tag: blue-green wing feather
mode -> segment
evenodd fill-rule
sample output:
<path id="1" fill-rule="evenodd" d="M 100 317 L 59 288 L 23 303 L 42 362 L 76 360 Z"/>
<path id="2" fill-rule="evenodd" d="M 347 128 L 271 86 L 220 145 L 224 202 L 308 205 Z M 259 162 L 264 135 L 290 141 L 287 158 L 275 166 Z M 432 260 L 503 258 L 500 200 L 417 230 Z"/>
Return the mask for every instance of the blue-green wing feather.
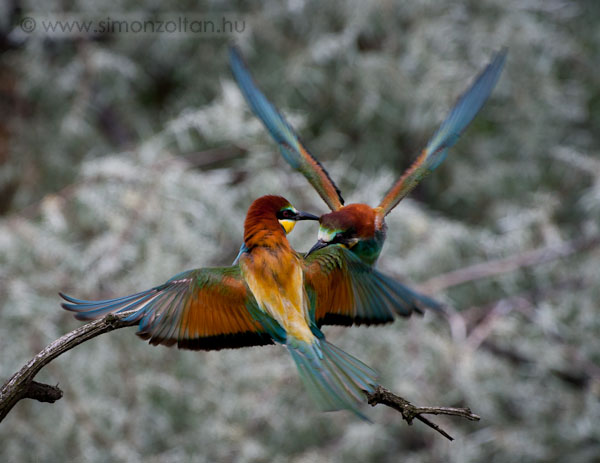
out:
<path id="1" fill-rule="evenodd" d="M 255 83 L 240 53 L 235 47 L 231 47 L 229 53 L 231 70 L 242 92 L 254 114 L 262 121 L 272 137 L 277 143 L 284 158 L 292 167 L 303 174 L 330 208 L 336 210 L 343 206 L 344 201 L 338 188 L 318 160 L 309 152 L 291 126 L 272 103 L 268 100 Z"/>
<path id="2" fill-rule="evenodd" d="M 506 50 L 502 50 L 494 56 L 492 60 L 476 79 L 469 89 L 460 97 L 446 118 L 435 133 L 429 142 L 426 148 L 426 153 L 434 153 L 449 148 L 455 144 L 463 132 L 481 109 L 489 97 L 497 82 L 506 60 L 507 53 Z M 431 161 L 430 169 L 433 170 L 440 164 L 443 159 L 438 158 Z"/>
<path id="3" fill-rule="evenodd" d="M 435 170 L 447 156 L 449 148 L 453 146 L 470 123 L 481 109 L 489 97 L 498 80 L 506 60 L 506 50 L 502 50 L 494 56 L 492 60 L 480 74 L 469 88 L 460 98 L 419 156 L 411 166 L 392 187 L 385 196 L 379 206 L 386 215 L 425 177 Z"/>

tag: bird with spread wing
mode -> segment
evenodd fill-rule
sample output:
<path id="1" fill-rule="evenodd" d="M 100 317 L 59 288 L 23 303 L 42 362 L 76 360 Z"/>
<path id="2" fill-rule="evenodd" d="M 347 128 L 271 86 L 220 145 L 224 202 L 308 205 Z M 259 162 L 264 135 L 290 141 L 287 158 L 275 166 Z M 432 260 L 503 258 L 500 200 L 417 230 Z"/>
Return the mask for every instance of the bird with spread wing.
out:
<path id="1" fill-rule="evenodd" d="M 347 250 L 340 248 L 338 253 L 315 253 L 306 259 L 292 249 L 286 237 L 298 220 L 318 220 L 318 216 L 298 211 L 285 198 L 270 195 L 256 199 L 249 208 L 244 225 L 244 249 L 235 265 L 227 267 L 203 268 L 182 272 L 161 285 L 126 297 L 97 301 L 80 300 L 64 294 L 63 308 L 76 313 L 76 318 L 83 320 L 98 319 L 108 314 L 129 313 L 124 320 L 138 322 L 138 335 L 151 343 L 196 350 L 214 350 L 279 343 L 287 347 L 309 393 L 323 410 L 347 409 L 364 418 L 357 406 L 364 401 L 364 391 L 372 392 L 376 384 L 376 373 L 363 363 L 326 341 L 320 327 L 324 324 L 346 322 L 381 323 L 392 320 L 396 307 L 405 304 L 403 290 L 395 281 L 350 255 L 345 255 Z"/>
<path id="2" fill-rule="evenodd" d="M 309 152 L 292 127 L 272 103 L 268 101 L 253 79 L 238 49 L 233 46 L 230 50 L 230 68 L 245 98 L 253 112 L 263 123 L 272 137 L 276 141 L 285 160 L 296 170 L 302 173 L 332 211 L 321 216 L 318 240 L 305 257 L 309 258 L 313 253 L 330 249 L 331 260 L 342 258 L 341 267 L 349 265 L 358 259 L 370 266 L 374 266 L 381 252 L 385 240 L 387 228 L 384 218 L 420 181 L 438 167 L 447 156 L 449 148 L 453 146 L 486 102 L 498 80 L 506 59 L 506 50 L 498 52 L 459 99 L 419 156 L 387 193 L 377 208 L 362 203 L 345 205 L 339 190 L 327 172 L 316 158 Z M 408 316 L 414 311 L 421 312 L 423 307 L 440 309 L 439 303 L 397 282 L 398 287 L 404 293 L 406 302 L 398 314 Z M 345 279 L 352 278 L 347 274 L 339 274 L 338 284 L 329 290 L 337 294 Z M 324 313 L 329 308 L 320 306 L 318 312 Z M 339 321 L 350 321 L 340 316 Z"/>

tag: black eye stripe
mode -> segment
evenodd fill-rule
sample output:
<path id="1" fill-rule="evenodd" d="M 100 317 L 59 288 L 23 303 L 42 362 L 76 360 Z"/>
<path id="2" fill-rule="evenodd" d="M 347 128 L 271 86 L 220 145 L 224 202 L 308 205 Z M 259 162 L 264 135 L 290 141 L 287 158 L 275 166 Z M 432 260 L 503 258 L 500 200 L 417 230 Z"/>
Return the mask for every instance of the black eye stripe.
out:
<path id="1" fill-rule="evenodd" d="M 288 209 L 283 209 L 285 210 L 281 210 L 276 214 L 278 219 L 290 219 L 295 217 L 295 213 L 292 211 Z"/>
<path id="2" fill-rule="evenodd" d="M 348 238 L 354 235 L 355 233 L 355 232 L 354 228 L 350 228 L 346 230 L 341 234 L 341 235 L 346 238 Z"/>
<path id="3" fill-rule="evenodd" d="M 337 243 L 343 242 L 354 237 L 355 231 L 353 227 L 349 229 L 343 231 L 337 232 L 333 238 L 332 242 Z"/>

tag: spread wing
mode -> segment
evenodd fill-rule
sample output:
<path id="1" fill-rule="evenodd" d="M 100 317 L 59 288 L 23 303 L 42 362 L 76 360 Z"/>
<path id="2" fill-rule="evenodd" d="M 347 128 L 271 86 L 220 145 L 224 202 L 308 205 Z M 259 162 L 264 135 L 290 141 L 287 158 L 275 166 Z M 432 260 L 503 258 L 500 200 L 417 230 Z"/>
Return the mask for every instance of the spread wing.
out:
<path id="1" fill-rule="evenodd" d="M 63 308 L 76 313 L 75 317 L 81 320 L 88 320 L 100 318 L 107 314 L 135 310 L 124 320 L 131 321 L 139 321 L 138 335 L 152 344 L 172 345 L 177 344 L 179 348 L 198 350 L 214 350 L 259 345 L 272 344 L 272 340 L 263 327 L 251 314 L 257 311 L 256 301 L 242 279 L 239 267 L 198 269 L 184 272 L 174 277 L 162 285 L 130 296 L 100 301 L 90 301 L 80 300 L 61 294 L 67 302 L 62 304 Z"/>
<path id="2" fill-rule="evenodd" d="M 425 177 L 439 166 L 447 156 L 448 149 L 455 144 L 458 139 L 483 106 L 494 88 L 497 82 L 504 65 L 506 57 L 506 50 L 502 50 L 494 56 L 492 60 L 479 75 L 471 86 L 459 99 L 420 155 L 411 166 L 392 187 L 383 199 L 380 205 L 385 216 Z"/>
<path id="3" fill-rule="evenodd" d="M 316 323 L 320 326 L 324 324 L 335 325 L 385 324 L 393 321 L 396 315 L 408 317 L 414 312 L 422 313 L 425 307 L 441 310 L 441 305 L 429 297 L 417 293 L 364 263 L 350 251 L 339 245 L 332 245 L 311 253 L 306 260 L 305 279 Z"/>
<path id="4" fill-rule="evenodd" d="M 322 165 L 310 153 L 304 146 L 290 125 L 279 112 L 275 106 L 271 104 L 256 85 L 239 52 L 235 47 L 231 47 L 229 53 L 231 70 L 244 96 L 255 115 L 261 120 L 273 138 L 278 144 L 284 159 L 295 169 L 304 175 L 331 210 L 340 209 L 343 205 L 344 201 L 339 190 Z"/>

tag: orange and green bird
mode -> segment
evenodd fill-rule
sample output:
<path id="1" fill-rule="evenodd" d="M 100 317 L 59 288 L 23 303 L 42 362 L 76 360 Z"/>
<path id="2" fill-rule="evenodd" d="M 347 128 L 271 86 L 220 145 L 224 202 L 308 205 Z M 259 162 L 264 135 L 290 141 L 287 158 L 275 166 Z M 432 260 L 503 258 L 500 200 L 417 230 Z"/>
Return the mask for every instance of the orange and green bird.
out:
<path id="1" fill-rule="evenodd" d="M 396 282 L 352 256 L 345 256 L 347 249 L 339 248 L 338 253 L 316 253 L 305 259 L 292 249 L 286 237 L 298 220 L 318 220 L 317 216 L 298 211 L 284 198 L 277 196 L 264 196 L 253 202 L 248 211 L 244 226 L 244 248 L 239 258 L 239 264 L 227 267 L 203 268 L 182 272 L 161 285 L 129 296 L 99 301 L 80 300 L 61 294 L 66 301 L 62 306 L 81 320 L 96 319 L 110 313 L 128 313 L 125 320 L 138 323 L 138 335 L 152 344 L 175 345 L 183 349 L 206 350 L 273 344 L 284 345 L 290 353 L 309 393 L 323 410 L 347 409 L 364 418 L 357 406 L 364 401 L 364 391 L 371 392 L 375 386 L 376 374 L 371 368 L 329 343 L 320 329 L 322 324 L 382 323 L 390 320 L 398 307 L 405 303 L 402 289 Z"/>
<path id="2" fill-rule="evenodd" d="M 458 100 L 420 155 L 392 187 L 377 207 L 372 207 L 366 204 L 345 204 L 339 190 L 319 161 L 309 152 L 291 126 L 272 103 L 270 103 L 255 83 L 239 51 L 233 46 L 230 50 L 230 65 L 235 78 L 252 111 L 263 123 L 272 137 L 276 141 L 285 160 L 296 170 L 303 174 L 332 211 L 320 217 L 320 226 L 317 242 L 305 257 L 311 256 L 317 252 L 330 252 L 338 256 L 340 246 L 348 250 L 344 255 L 359 259 L 370 266 L 374 266 L 381 252 L 385 240 L 387 228 L 385 221 L 385 216 L 425 177 L 438 167 L 446 157 L 449 149 L 457 140 L 483 106 L 494 88 L 503 68 L 506 57 L 506 50 L 497 53 L 468 89 Z M 437 302 L 400 284 L 408 302 L 402 315 L 409 315 L 414 310 L 419 311 L 420 307 L 441 308 Z"/>

